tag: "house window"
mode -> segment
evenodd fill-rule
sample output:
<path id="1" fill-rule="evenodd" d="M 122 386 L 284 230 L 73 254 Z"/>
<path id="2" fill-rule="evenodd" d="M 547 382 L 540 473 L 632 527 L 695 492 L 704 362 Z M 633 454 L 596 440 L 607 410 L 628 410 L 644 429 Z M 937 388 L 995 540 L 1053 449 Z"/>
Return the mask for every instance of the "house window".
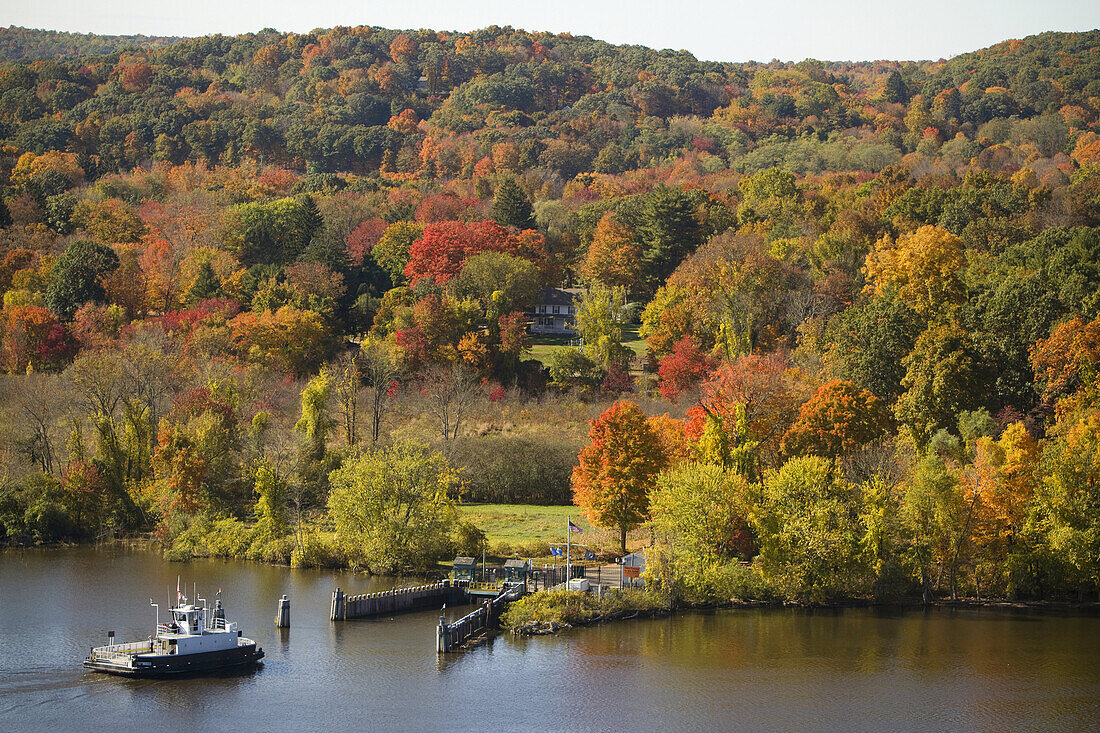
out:
<path id="1" fill-rule="evenodd" d="M 545 314 L 546 312 L 546 307 L 545 305 L 541 305 L 540 307 L 539 305 L 539 313 L 541 313 Z"/>
<path id="2" fill-rule="evenodd" d="M 553 314 L 557 315 L 560 311 L 560 307 L 558 306 L 553 306 Z"/>

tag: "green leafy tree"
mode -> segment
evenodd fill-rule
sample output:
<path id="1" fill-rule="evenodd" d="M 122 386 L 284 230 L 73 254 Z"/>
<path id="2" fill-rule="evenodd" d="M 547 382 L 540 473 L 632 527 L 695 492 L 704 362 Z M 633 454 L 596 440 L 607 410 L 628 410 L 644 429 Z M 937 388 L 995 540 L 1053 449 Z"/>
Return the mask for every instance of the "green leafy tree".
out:
<path id="1" fill-rule="evenodd" d="M 277 538 L 285 534 L 287 528 L 285 506 L 286 499 L 285 490 L 275 473 L 268 465 L 262 464 L 255 470 L 254 491 L 257 497 L 255 513 L 260 533 L 270 538 Z"/>
<path id="2" fill-rule="evenodd" d="M 371 250 L 370 255 L 378 265 L 390 274 L 392 282 L 397 285 L 407 282 L 404 272 L 409 260 L 409 250 L 412 245 L 424 232 L 424 225 L 418 223 L 406 221 L 397 221 L 388 226 L 381 237 Z"/>
<path id="3" fill-rule="evenodd" d="M 903 361 L 912 349 L 917 337 L 921 332 L 921 320 L 913 310 L 899 301 L 881 298 L 873 298 L 844 310 L 829 322 L 829 336 L 831 343 L 827 357 L 841 377 L 869 391 L 889 405 L 905 391 L 901 384 L 906 372 Z"/>
<path id="4" fill-rule="evenodd" d="M 925 603 L 930 602 L 936 585 L 951 562 L 955 538 L 963 510 L 961 493 L 956 479 L 947 469 L 942 457 L 930 451 L 917 462 L 904 488 L 901 502 L 900 515 L 908 542 L 904 554 L 911 565 L 916 567 Z"/>
<path id="5" fill-rule="evenodd" d="M 222 294 L 221 282 L 209 261 L 204 261 L 200 267 L 199 271 L 193 284 L 189 291 L 189 301 L 194 302 L 209 298 L 218 297 Z"/>
<path id="6" fill-rule="evenodd" d="M 788 598 L 818 602 L 848 594 L 863 585 L 867 573 L 859 546 L 862 533 L 859 521 L 859 492 L 841 477 L 830 460 L 814 456 L 791 459 L 778 470 L 769 472 L 763 480 L 760 499 L 750 518 L 759 546 L 763 572 L 772 578 Z"/>
<path id="7" fill-rule="evenodd" d="M 907 390 L 899 399 L 895 409 L 896 419 L 909 429 L 920 447 L 925 446 L 935 433 L 941 429 L 955 431 L 960 413 L 981 407 L 985 388 L 989 381 L 976 348 L 968 333 L 959 324 L 951 322 L 930 327 L 918 337 L 912 352 L 903 362 L 907 372 L 901 384 Z"/>
<path id="8" fill-rule="evenodd" d="M 322 372 L 309 381 L 301 395 L 301 416 L 294 428 L 303 436 L 305 453 L 309 460 L 320 461 L 324 457 L 328 438 L 335 424 L 331 411 L 331 401 L 333 390 L 332 378 L 327 374 Z"/>
<path id="9" fill-rule="evenodd" d="M 457 297 L 475 297 L 492 320 L 508 312 L 530 308 L 533 304 L 542 282 L 542 276 L 537 266 L 528 260 L 501 252 L 486 252 L 472 256 L 465 261 L 459 274 L 450 284 Z"/>
<path id="10" fill-rule="evenodd" d="M 603 378 L 604 374 L 599 365 L 580 350 L 572 347 L 556 349 L 549 358 L 548 368 L 551 385 L 561 390 L 576 390 L 583 396 L 590 395 L 598 388 Z"/>
<path id="11" fill-rule="evenodd" d="M 242 204 L 233 207 L 225 214 L 226 243 L 246 267 L 256 264 L 284 264 L 295 261 L 309 244 L 323 222 L 312 198 L 307 196 L 302 199 L 286 198 L 273 201 Z"/>
<path id="12" fill-rule="evenodd" d="M 585 355 L 607 372 L 614 364 L 625 368 L 634 353 L 622 345 L 625 327 L 630 317 L 624 288 L 618 287 L 608 287 L 597 283 L 587 289 L 577 304 L 576 327 L 582 339 Z"/>
<path id="13" fill-rule="evenodd" d="M 750 559 L 755 555 L 756 547 L 747 519 L 750 503 L 750 485 L 742 476 L 720 466 L 692 463 L 683 463 L 661 474 L 650 500 L 650 512 L 654 528 L 671 555 L 676 583 L 682 584 L 690 599 L 708 601 L 722 600 L 719 580 L 724 565 L 738 558 Z"/>
<path id="14" fill-rule="evenodd" d="M 53 281 L 46 297 L 51 311 L 62 321 L 70 321 L 78 308 L 86 302 L 104 303 L 105 295 L 104 280 L 119 267 L 119 260 L 114 250 L 105 245 L 85 240 L 78 240 L 70 243 L 54 264 Z"/>
<path id="15" fill-rule="evenodd" d="M 348 460 L 328 477 L 332 487 L 328 502 L 328 514 L 336 530 L 338 542 L 344 547 L 350 562 L 364 567 L 374 573 L 390 573 L 428 569 L 452 550 L 451 529 L 456 513 L 451 497 L 459 485 L 458 477 L 441 453 L 432 451 L 424 444 L 403 442 Z"/>
<path id="16" fill-rule="evenodd" d="M 887 79 L 883 93 L 883 99 L 888 102 L 906 104 L 909 100 L 909 90 L 900 72 L 894 70 Z"/>
<path id="17" fill-rule="evenodd" d="M 1041 543 L 1033 555 L 1032 561 L 1057 570 L 1053 578 L 1060 579 L 1081 598 L 1086 588 L 1100 592 L 1100 417 L 1095 408 L 1078 417 L 1066 419 L 1054 427 L 1062 434 L 1045 447 L 1043 458 L 1044 477 L 1038 491 L 1031 523 L 1042 529 Z M 1054 562 L 1043 562 L 1044 556 Z"/>
<path id="18" fill-rule="evenodd" d="M 643 210 L 640 231 L 645 247 L 646 272 L 651 292 L 663 283 L 681 261 L 703 241 L 706 232 L 699 215 L 699 202 L 696 197 L 682 189 L 659 186 L 648 194 Z"/>

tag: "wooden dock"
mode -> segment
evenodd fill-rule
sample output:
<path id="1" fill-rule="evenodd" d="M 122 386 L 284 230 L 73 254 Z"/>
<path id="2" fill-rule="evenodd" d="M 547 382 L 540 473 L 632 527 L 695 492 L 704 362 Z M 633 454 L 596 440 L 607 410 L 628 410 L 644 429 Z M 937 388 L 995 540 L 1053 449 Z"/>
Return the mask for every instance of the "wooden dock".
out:
<path id="1" fill-rule="evenodd" d="M 457 582 L 448 579 L 438 583 L 393 589 L 389 591 L 356 595 L 346 595 L 339 587 L 333 592 L 330 615 L 331 621 L 369 618 L 419 610 L 440 608 L 445 603 L 455 604 L 464 602 L 466 595 L 465 583 Z"/>
<path id="2" fill-rule="evenodd" d="M 506 588 L 494 598 L 486 601 L 474 611 L 451 624 L 446 623 L 445 617 L 441 616 L 437 630 L 437 653 L 446 653 L 454 651 L 473 638 L 486 633 L 494 628 L 500 613 L 507 604 L 522 597 L 525 591 L 523 585 L 515 585 Z"/>

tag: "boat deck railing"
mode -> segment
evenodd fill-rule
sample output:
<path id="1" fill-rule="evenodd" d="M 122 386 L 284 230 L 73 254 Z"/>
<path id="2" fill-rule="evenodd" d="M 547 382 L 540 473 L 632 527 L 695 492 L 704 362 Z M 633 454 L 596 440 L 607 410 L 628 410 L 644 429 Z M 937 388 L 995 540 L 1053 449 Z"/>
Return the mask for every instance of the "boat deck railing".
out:
<path id="1" fill-rule="evenodd" d="M 110 645 L 92 649 L 91 657 L 92 661 L 125 661 L 135 654 L 152 652 L 154 648 L 154 642 L 150 640 Z"/>

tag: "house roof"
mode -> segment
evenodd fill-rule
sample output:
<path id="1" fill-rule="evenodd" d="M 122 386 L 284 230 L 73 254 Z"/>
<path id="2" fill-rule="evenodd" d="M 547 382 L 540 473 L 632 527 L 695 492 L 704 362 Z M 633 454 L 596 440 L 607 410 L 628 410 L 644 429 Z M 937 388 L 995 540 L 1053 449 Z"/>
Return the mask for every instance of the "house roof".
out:
<path id="1" fill-rule="evenodd" d="M 455 566 L 471 566 L 475 565 L 475 560 L 471 557 L 460 557 L 455 557 L 453 564 Z"/>
<path id="2" fill-rule="evenodd" d="M 517 559 L 508 559 L 504 564 L 504 568 L 519 568 L 521 569 L 526 568 L 527 564 L 525 560 Z"/>
<path id="3" fill-rule="evenodd" d="M 538 305 L 547 305 L 570 306 L 575 305 L 575 301 L 579 299 L 584 290 L 580 288 L 545 288 L 539 293 L 537 301 Z"/>

